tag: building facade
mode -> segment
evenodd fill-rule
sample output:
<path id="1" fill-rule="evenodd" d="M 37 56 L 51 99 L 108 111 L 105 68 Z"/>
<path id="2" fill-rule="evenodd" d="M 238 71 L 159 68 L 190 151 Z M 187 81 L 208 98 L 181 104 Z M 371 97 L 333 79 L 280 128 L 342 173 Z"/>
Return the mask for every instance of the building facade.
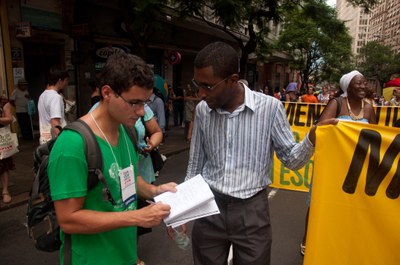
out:
<path id="1" fill-rule="evenodd" d="M 338 19 L 344 21 L 349 31 L 350 36 L 353 38 L 352 43 L 352 51 L 353 55 L 357 55 L 360 51 L 360 48 L 366 44 L 368 37 L 368 24 L 369 14 L 365 13 L 362 7 L 355 7 L 353 6 L 345 0 L 336 0 L 336 10 Z"/>
<path id="2" fill-rule="evenodd" d="M 29 83 L 29 92 L 36 104 L 40 95 L 46 87 L 46 73 L 50 67 L 57 65 L 68 70 L 71 76 L 68 88 L 63 92 L 66 98 L 77 103 L 77 112 L 72 119 L 84 114 L 90 109 L 90 92 L 89 83 L 94 80 L 109 56 L 119 52 L 128 52 L 135 53 L 136 46 L 128 32 L 122 16 L 123 12 L 120 5 L 121 1 L 115 0 L 85 0 L 73 1 L 51 0 L 30 0 L 26 1 L 0 0 L 1 22 L 1 37 L 0 66 L 1 76 L 0 83 L 3 94 L 10 95 L 19 78 L 25 78 Z M 165 16 L 158 19 L 161 25 L 148 40 L 147 51 L 144 60 L 153 67 L 153 71 L 161 76 L 173 87 L 189 84 L 193 76 L 193 61 L 196 54 L 199 50 L 209 43 L 219 40 L 227 42 L 240 51 L 238 44 L 232 37 L 222 31 L 208 25 L 196 17 L 192 17 L 182 20 L 172 8 L 164 7 Z M 254 55 L 249 61 L 246 76 L 253 89 L 261 88 L 267 83 L 270 87 L 281 86 L 290 81 L 290 70 L 288 66 L 288 59 L 282 54 L 276 54 L 266 62 L 258 62 Z M 270 34 L 279 34 L 279 28 L 275 25 L 271 25 L 273 29 Z M 246 30 L 234 33 L 246 39 Z"/>
<path id="3" fill-rule="evenodd" d="M 373 9 L 370 15 L 369 20 L 369 25 L 368 40 L 371 41 L 373 40 L 390 47 L 394 53 L 400 53 L 400 1 L 396 0 L 381 0 Z"/>
<path id="4" fill-rule="evenodd" d="M 354 55 L 358 54 L 361 47 L 369 41 L 377 41 L 382 44 L 390 47 L 394 53 L 400 53 L 400 1 L 396 0 L 382 0 L 374 6 L 370 13 L 366 13 L 361 7 L 354 7 L 345 0 L 336 0 L 336 10 L 339 19 L 345 21 L 347 27 L 348 27 L 350 35 L 353 37 L 353 43 L 352 50 Z"/>

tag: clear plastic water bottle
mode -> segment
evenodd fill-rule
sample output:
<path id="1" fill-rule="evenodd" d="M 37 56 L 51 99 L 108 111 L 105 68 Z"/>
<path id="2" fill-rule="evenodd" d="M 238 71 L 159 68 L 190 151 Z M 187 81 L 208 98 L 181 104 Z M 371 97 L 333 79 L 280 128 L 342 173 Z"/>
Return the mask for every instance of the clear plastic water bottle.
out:
<path id="1" fill-rule="evenodd" d="M 173 229 L 174 231 L 174 233 L 173 238 L 177 246 L 183 250 L 187 250 L 190 249 L 191 245 L 190 239 L 188 235 L 182 231 L 177 229 Z"/>

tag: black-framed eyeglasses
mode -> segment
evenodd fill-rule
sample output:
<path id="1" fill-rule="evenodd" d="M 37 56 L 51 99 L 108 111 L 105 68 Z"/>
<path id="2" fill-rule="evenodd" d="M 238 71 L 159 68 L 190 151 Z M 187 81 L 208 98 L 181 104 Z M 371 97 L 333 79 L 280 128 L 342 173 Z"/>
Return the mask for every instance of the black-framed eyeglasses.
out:
<path id="1" fill-rule="evenodd" d="M 129 101 L 125 99 L 122 95 L 115 93 L 117 96 L 122 98 L 130 107 L 135 108 L 145 106 L 143 105 L 151 103 L 151 99 L 150 101 L 149 99 L 144 101 L 136 100 Z"/>
<path id="2" fill-rule="evenodd" d="M 223 82 L 227 80 L 230 77 L 227 77 L 225 78 L 216 84 L 211 86 L 209 85 L 201 85 L 196 82 L 194 78 L 191 81 L 194 87 L 198 88 L 202 88 L 206 90 L 211 91 L 214 89 Z"/>

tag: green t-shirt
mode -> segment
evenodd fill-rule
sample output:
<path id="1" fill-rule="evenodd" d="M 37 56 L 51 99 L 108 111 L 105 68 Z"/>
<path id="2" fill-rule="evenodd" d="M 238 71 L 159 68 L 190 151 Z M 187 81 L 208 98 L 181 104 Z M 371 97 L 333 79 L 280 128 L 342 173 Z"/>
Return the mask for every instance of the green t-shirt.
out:
<path id="1" fill-rule="evenodd" d="M 83 209 L 88 209 L 105 212 L 117 212 L 136 209 L 136 200 L 132 203 L 125 207 L 121 195 L 120 179 L 118 173 L 118 169 L 123 169 L 132 164 L 134 167 L 135 177 L 136 179 L 136 172 L 137 154 L 128 136 L 122 126 L 119 128 L 120 135 L 117 147 L 111 146 L 105 141 L 99 137 L 97 138 L 102 154 L 104 166 L 103 173 L 117 206 L 114 206 L 108 201 L 103 200 L 102 190 L 105 186 L 100 182 L 91 190 L 87 192 L 87 184 L 88 172 L 86 159 L 83 147 L 83 138 L 77 133 L 70 130 L 65 130 L 58 138 L 51 152 L 48 169 L 52 200 L 59 200 L 86 196 Z M 95 234 L 74 234 L 71 236 L 72 248 L 72 264 L 86 265 L 93 264 L 99 265 L 104 264 L 125 264 L 130 265 L 135 264 L 137 257 L 136 234 L 136 227 L 125 227 L 106 232 Z M 63 248 L 60 249 L 60 264 L 63 264 Z"/>

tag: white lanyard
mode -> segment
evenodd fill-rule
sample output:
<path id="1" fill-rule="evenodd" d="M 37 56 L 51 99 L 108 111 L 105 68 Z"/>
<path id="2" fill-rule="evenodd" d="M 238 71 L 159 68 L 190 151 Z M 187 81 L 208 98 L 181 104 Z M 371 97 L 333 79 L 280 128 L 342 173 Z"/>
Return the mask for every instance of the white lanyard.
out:
<path id="1" fill-rule="evenodd" d="M 134 169 L 132 165 L 132 162 L 128 144 L 125 133 L 124 136 L 127 149 L 129 158 L 130 165 L 126 168 L 122 169 L 119 166 L 111 145 L 106 136 L 91 113 L 90 115 L 109 146 L 113 156 L 116 164 L 118 167 L 118 174 L 120 179 L 121 195 L 123 201 L 125 206 L 127 206 L 137 199 L 136 190 L 136 182 L 134 176 Z"/>
<path id="2" fill-rule="evenodd" d="M 118 166 L 120 169 L 120 166 L 119 166 L 115 155 L 113 151 L 112 147 L 105 134 L 102 130 L 98 124 L 96 120 L 92 114 L 91 112 L 90 115 L 94 122 L 96 126 L 99 130 L 103 136 L 109 146 L 109 147 L 114 158 L 115 162 Z M 128 154 L 130 165 L 132 165 L 131 155 L 129 149 L 127 141 L 126 136 L 127 135 L 123 134 L 125 139 L 126 146 L 127 148 Z"/>

